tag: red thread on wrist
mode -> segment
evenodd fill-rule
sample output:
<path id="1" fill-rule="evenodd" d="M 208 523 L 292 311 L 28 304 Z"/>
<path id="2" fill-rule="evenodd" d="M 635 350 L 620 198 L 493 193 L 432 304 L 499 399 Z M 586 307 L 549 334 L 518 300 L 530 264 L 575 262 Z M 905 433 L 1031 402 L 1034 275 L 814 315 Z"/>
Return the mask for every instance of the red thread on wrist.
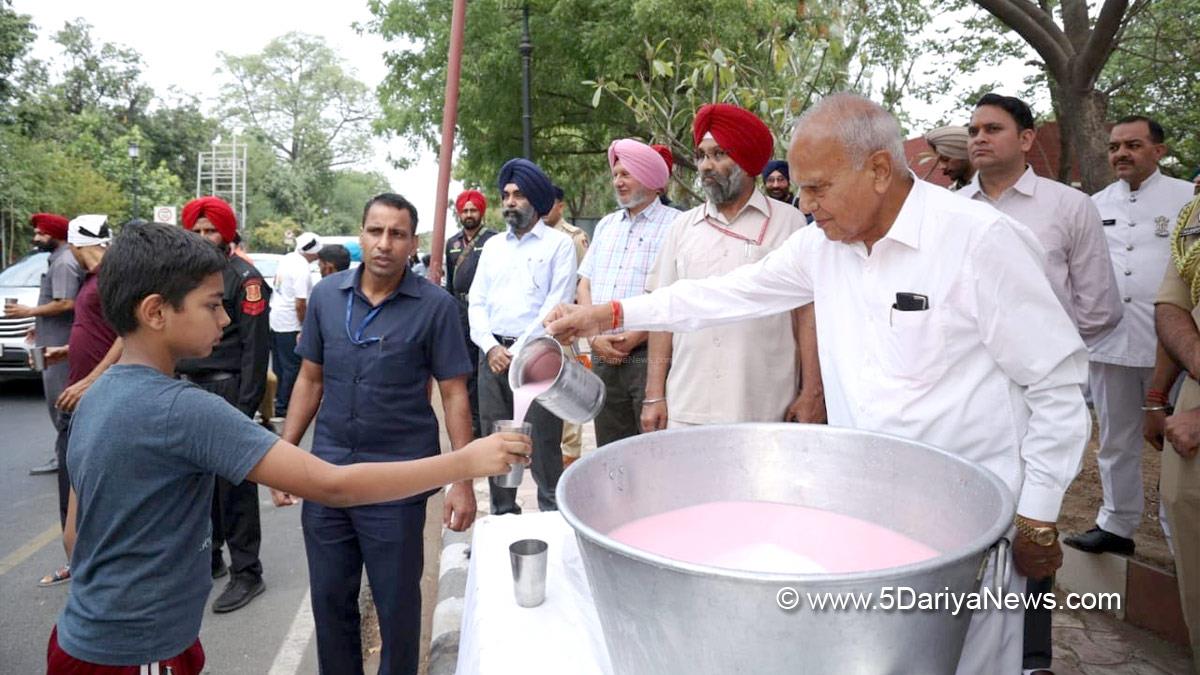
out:
<path id="1" fill-rule="evenodd" d="M 1146 394 L 1146 401 L 1149 403 L 1153 403 L 1165 405 L 1169 403 L 1169 400 L 1167 394 L 1161 390 L 1149 389 Z"/>
<path id="2" fill-rule="evenodd" d="M 622 324 L 622 315 L 623 311 L 622 306 L 619 300 L 612 300 L 610 304 L 612 309 L 612 330 L 616 330 L 620 328 Z"/>

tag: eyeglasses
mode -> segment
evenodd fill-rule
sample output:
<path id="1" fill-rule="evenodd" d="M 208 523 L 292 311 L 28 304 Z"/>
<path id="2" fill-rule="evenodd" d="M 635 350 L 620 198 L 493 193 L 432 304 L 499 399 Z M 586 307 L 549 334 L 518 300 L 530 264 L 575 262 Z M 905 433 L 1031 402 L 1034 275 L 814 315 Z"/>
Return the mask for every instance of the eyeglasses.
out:
<path id="1" fill-rule="evenodd" d="M 706 153 L 702 151 L 697 151 L 694 157 L 695 164 L 698 166 L 706 159 L 710 160 L 715 163 L 719 163 L 729 156 L 727 153 L 721 149 L 717 149 L 711 153 Z"/>

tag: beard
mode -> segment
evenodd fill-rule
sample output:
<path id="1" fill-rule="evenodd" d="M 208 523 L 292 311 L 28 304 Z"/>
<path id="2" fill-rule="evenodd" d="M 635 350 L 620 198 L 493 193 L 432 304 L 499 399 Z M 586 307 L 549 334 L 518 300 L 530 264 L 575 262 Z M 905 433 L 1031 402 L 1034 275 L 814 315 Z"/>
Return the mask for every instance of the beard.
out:
<path id="1" fill-rule="evenodd" d="M 470 217 L 460 218 L 460 223 L 463 228 L 467 230 L 473 230 L 479 227 L 481 223 L 480 219 Z"/>
<path id="2" fill-rule="evenodd" d="M 517 231 L 523 231 L 531 228 L 537 219 L 537 215 L 531 204 L 523 207 L 507 208 L 502 211 L 502 216 L 506 224 L 513 229 Z"/>
<path id="3" fill-rule="evenodd" d="M 618 194 L 616 200 L 620 208 L 629 209 L 645 203 L 655 194 L 643 187 L 636 191 L 632 191 L 626 199 L 622 200 Z"/>
<path id="4" fill-rule="evenodd" d="M 719 205 L 730 203 L 735 200 L 742 190 L 747 175 L 741 167 L 735 164 L 729 174 L 725 175 L 715 170 L 701 172 L 701 186 L 708 199 L 713 203 Z"/>
<path id="5" fill-rule="evenodd" d="M 56 240 L 49 240 L 47 241 L 34 241 L 33 244 L 35 249 L 41 252 L 54 252 L 57 248 L 57 244 Z"/>
<path id="6" fill-rule="evenodd" d="M 790 192 L 785 188 L 767 188 L 766 193 L 768 196 L 779 201 L 787 202 L 790 201 Z"/>

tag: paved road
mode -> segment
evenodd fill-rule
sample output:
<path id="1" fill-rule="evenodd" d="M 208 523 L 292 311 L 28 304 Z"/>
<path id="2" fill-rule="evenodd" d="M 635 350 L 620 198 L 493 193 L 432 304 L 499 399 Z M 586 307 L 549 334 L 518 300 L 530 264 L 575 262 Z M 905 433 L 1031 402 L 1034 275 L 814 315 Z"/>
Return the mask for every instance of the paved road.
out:
<path id="1" fill-rule="evenodd" d="M 66 599 L 67 586 L 39 589 L 36 580 L 64 562 L 57 513 L 55 476 L 29 477 L 28 468 L 46 460 L 52 450 L 54 438 L 39 383 L 0 383 L 0 609 L 0 675 L 44 672 L 46 639 Z M 207 672 L 229 675 L 286 675 L 316 673 L 311 616 L 303 611 L 307 597 L 307 573 L 297 508 L 275 509 L 265 488 L 261 492 L 264 537 L 262 553 L 267 591 L 247 607 L 227 615 L 215 615 L 206 610 L 201 636 L 208 658 Z M 209 602 L 222 590 L 225 581 L 216 582 Z"/>

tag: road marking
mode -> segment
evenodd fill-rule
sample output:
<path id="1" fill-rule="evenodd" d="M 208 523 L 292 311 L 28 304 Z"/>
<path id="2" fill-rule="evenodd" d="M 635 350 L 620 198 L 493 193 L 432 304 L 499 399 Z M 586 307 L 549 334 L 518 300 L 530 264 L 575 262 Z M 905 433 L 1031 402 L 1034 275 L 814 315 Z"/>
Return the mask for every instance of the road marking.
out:
<path id="1" fill-rule="evenodd" d="M 268 675 L 295 675 L 298 671 L 309 643 L 313 636 L 315 625 L 311 607 L 310 591 L 306 591 L 296 615 L 276 655 Z"/>
<path id="2" fill-rule="evenodd" d="M 11 553 L 0 560 L 0 575 L 7 573 L 52 541 L 61 540 L 62 531 L 60 526 L 53 525 Z"/>

